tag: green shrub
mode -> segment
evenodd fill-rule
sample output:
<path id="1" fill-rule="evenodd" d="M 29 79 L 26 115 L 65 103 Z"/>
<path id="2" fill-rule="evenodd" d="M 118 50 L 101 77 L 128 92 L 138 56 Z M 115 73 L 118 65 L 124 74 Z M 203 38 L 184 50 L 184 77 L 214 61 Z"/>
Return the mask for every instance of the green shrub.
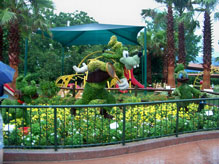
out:
<path id="1" fill-rule="evenodd" d="M 46 97 L 50 98 L 56 95 L 59 89 L 56 85 L 55 82 L 49 81 L 41 81 L 39 87 L 39 93 L 41 97 Z"/>

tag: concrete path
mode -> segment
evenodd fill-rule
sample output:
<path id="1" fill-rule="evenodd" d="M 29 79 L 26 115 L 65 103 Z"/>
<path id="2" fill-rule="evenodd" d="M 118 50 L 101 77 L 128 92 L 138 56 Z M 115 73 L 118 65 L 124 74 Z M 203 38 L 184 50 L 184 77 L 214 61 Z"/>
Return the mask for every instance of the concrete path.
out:
<path id="1" fill-rule="evenodd" d="M 109 157 L 92 159 L 88 160 L 72 161 L 64 161 L 42 162 L 44 161 L 38 162 L 4 162 L 4 164 L 219 164 L 219 139 L 210 139 L 208 140 L 203 140 L 192 142 L 165 147 L 151 150 L 142 152 L 122 155 Z"/>

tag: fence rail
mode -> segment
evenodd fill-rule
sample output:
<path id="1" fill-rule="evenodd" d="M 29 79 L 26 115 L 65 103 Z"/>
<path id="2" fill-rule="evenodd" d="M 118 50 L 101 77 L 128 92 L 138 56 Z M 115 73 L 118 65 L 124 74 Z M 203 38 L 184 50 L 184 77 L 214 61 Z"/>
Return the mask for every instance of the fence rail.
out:
<path id="1" fill-rule="evenodd" d="M 116 104 L 84 105 L 50 105 L 46 106 L 40 105 L 33 105 L 29 106 L 19 105 L 14 106 L 4 105 L 0 106 L 0 108 L 4 123 L 3 131 L 5 148 L 52 148 L 56 150 L 62 148 L 87 147 L 114 144 L 124 144 L 129 142 L 174 135 L 177 137 L 183 133 L 188 133 L 192 132 L 219 129 L 219 98 L 206 98 L 202 99 L 176 100 L 165 101 L 147 102 L 136 103 Z M 112 119 L 108 119 L 101 115 L 100 109 L 104 109 L 115 118 Z M 70 110 L 75 107 L 77 110 L 77 114 L 72 116 Z"/>

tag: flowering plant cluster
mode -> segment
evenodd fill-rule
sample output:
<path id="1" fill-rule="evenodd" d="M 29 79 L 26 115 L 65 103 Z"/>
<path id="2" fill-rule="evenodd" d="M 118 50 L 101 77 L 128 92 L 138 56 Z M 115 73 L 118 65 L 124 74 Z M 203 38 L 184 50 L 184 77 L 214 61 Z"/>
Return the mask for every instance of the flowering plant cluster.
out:
<path id="1" fill-rule="evenodd" d="M 54 112 L 55 108 L 28 108 L 27 113 L 30 120 L 25 124 L 26 120 L 22 118 L 11 120 L 9 124 L 4 125 L 5 127 L 4 131 L 5 145 L 21 145 L 32 146 L 47 145 L 47 146 L 55 144 L 55 138 L 57 138 L 58 145 L 72 145 L 95 144 L 114 143 L 122 141 L 123 133 L 123 126 L 125 123 L 125 139 L 129 141 L 153 137 L 159 137 L 169 135 L 173 135 L 177 132 L 184 132 L 218 128 L 219 124 L 218 120 L 219 116 L 218 107 L 205 105 L 204 109 L 200 113 L 198 110 L 198 104 L 192 103 L 188 105 L 188 109 L 187 113 L 182 107 L 177 114 L 177 103 L 163 103 L 161 104 L 125 106 L 125 120 L 124 115 L 123 108 L 119 107 L 113 107 L 110 114 L 114 116 L 113 120 L 106 119 L 99 113 L 99 108 L 82 108 L 78 110 L 76 116 L 70 115 L 70 108 L 56 108 L 57 112 L 55 120 L 54 117 Z M 176 122 L 178 119 L 178 125 L 176 128 Z M 13 127 L 9 129 L 12 125 Z M 55 127 L 57 127 L 56 132 Z"/>

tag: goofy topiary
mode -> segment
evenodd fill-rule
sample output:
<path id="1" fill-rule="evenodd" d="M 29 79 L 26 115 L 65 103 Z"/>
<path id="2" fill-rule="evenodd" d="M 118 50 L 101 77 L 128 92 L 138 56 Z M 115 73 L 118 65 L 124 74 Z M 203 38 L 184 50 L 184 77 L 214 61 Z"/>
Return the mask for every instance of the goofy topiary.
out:
<path id="1" fill-rule="evenodd" d="M 107 46 L 114 53 L 109 53 L 103 52 L 102 57 L 106 59 L 110 59 L 114 61 L 114 65 L 98 60 L 92 60 L 87 66 L 84 62 L 81 68 L 76 67 L 78 66 L 73 66 L 73 69 L 78 73 L 83 73 L 88 71 L 88 76 L 87 81 L 85 85 L 83 93 L 82 98 L 76 101 L 74 105 L 91 104 L 112 104 L 116 103 L 114 96 L 105 89 L 108 80 L 113 79 L 112 74 L 118 79 L 117 83 L 119 86 L 120 90 L 126 90 L 129 86 L 128 82 L 124 75 L 124 66 L 128 70 L 133 68 L 139 67 L 140 59 L 142 53 L 140 52 L 136 55 L 130 57 L 126 47 L 123 46 L 121 42 L 117 41 L 117 36 L 112 36 Z M 111 108 L 100 108 L 100 114 L 104 115 L 104 118 L 112 119 L 114 117 L 108 113 Z M 74 107 L 71 111 L 72 115 L 76 115 L 76 110 Z M 110 65 L 111 70 L 107 70 Z"/>

